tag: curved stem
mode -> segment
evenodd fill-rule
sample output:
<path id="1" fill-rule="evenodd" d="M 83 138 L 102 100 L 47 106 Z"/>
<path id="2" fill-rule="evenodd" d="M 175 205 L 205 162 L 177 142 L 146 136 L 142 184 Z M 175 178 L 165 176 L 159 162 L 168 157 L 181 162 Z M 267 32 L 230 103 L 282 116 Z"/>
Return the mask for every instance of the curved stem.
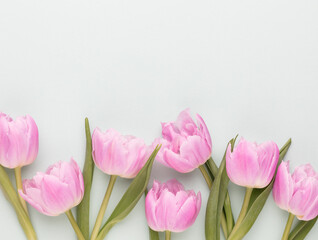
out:
<path id="1" fill-rule="evenodd" d="M 0 165 L 0 187 L 7 199 L 15 210 L 16 214 L 21 226 L 25 233 L 27 239 L 30 240 L 36 240 L 37 238 L 35 231 L 29 218 L 20 202 L 19 198 L 16 191 L 13 186 L 4 168 Z"/>
<path id="2" fill-rule="evenodd" d="M 16 184 L 17 188 L 17 193 L 20 201 L 23 207 L 27 214 L 28 216 L 28 211 L 26 202 L 25 201 L 20 195 L 18 191 L 21 190 L 23 191 L 22 180 L 21 171 L 21 167 L 18 167 L 14 169 L 15 175 Z"/>
<path id="3" fill-rule="evenodd" d="M 293 214 L 289 213 L 289 215 L 285 228 L 282 238 L 282 240 L 287 240 L 290 232 L 293 221 L 295 216 Z"/>
<path id="4" fill-rule="evenodd" d="M 98 235 L 98 233 L 100 229 L 105 212 L 110 198 L 111 193 L 113 189 L 117 176 L 113 175 L 110 178 L 108 186 L 102 203 L 93 229 L 91 237 L 91 240 L 95 240 Z"/>
<path id="5" fill-rule="evenodd" d="M 210 178 L 208 173 L 204 166 L 205 165 L 200 165 L 199 168 L 210 190 L 212 186 L 212 182 L 211 178 Z"/>
<path id="6" fill-rule="evenodd" d="M 171 238 L 171 232 L 169 231 L 165 231 L 165 240 L 170 240 Z"/>
<path id="7" fill-rule="evenodd" d="M 235 232 L 236 232 L 244 218 L 247 212 L 250 199 L 253 189 L 254 188 L 246 188 L 246 191 L 242 207 L 239 215 L 235 225 L 230 235 L 229 239 L 231 239 L 231 236 L 233 236 Z"/>
<path id="8" fill-rule="evenodd" d="M 204 166 L 205 165 L 200 165 L 199 168 L 210 190 L 212 187 L 212 183 L 213 183 L 209 175 L 209 174 Z M 227 226 L 227 221 L 225 217 L 224 213 L 222 210 L 221 219 L 221 223 L 222 229 L 225 237 L 226 239 L 228 235 Z"/>
<path id="9" fill-rule="evenodd" d="M 81 240 L 85 240 L 85 239 L 80 229 L 77 224 L 75 219 L 74 218 L 73 214 L 72 214 L 71 210 L 69 210 L 66 212 L 65 213 L 67 216 L 76 234 L 78 239 Z"/>

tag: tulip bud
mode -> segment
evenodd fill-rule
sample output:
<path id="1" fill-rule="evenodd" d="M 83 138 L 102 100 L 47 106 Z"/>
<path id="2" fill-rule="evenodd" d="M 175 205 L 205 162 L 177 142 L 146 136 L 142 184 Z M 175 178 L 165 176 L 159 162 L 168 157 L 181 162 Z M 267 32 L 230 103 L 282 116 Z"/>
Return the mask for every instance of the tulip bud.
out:
<path id="1" fill-rule="evenodd" d="M 160 151 L 159 151 L 156 159 L 163 164 L 174 169 L 179 172 L 185 173 L 190 172 L 206 162 L 211 155 L 212 147 L 211 138 L 208 130 L 203 120 L 200 115 L 196 114 L 197 125 L 191 117 L 188 108 L 179 114 L 176 122 L 162 123 L 162 139 L 157 139 L 154 141 L 154 145 L 161 144 L 162 146 Z"/>
<path id="2" fill-rule="evenodd" d="M 318 215 L 318 174 L 314 170 L 310 164 L 298 166 L 295 170 L 293 174 L 289 174 L 289 162 L 282 162 L 278 169 L 273 188 L 273 197 L 276 203 L 280 208 L 289 212 L 296 216 L 301 220 L 308 221 L 314 218 Z"/>
<path id="3" fill-rule="evenodd" d="M 23 117 L 19 117 L 14 120 L 10 117 L 4 113 L 0 113 L 0 164 L 8 168 L 15 168 L 20 167 L 31 164 L 35 159 L 37 155 L 38 151 L 38 130 L 37 126 L 35 122 L 31 116 L 27 115 Z"/>
<path id="4" fill-rule="evenodd" d="M 151 149 L 145 144 L 143 140 L 132 136 L 123 136 L 114 129 L 109 129 L 103 134 L 98 128 L 94 130 L 92 137 L 92 151 L 93 159 L 97 167 L 101 170 L 107 174 L 120 176 L 124 178 L 134 178 L 146 162 L 151 153 L 150 151 Z"/>
<path id="5" fill-rule="evenodd" d="M 40 212 L 49 216 L 56 216 L 69 210 L 80 203 L 84 194 L 84 188 L 83 177 L 80 168 L 72 158 L 70 162 L 59 162 L 49 167 L 45 173 L 39 172 L 31 179 L 23 181 L 23 192 L 19 190 L 21 197 Z"/>
<path id="6" fill-rule="evenodd" d="M 153 186 L 149 191 L 146 197 L 145 204 L 145 211 L 148 224 L 150 228 L 156 231 L 160 231 L 181 232 L 185 230 L 193 224 L 200 210 L 201 204 L 201 196 L 200 192 L 196 195 L 193 190 L 186 191 L 181 183 L 174 179 L 162 184 L 158 181 L 154 181 Z"/>
<path id="7" fill-rule="evenodd" d="M 229 145 L 227 150 L 226 157 L 226 168 L 228 176 L 232 182 L 238 185 L 243 186 L 250 188 L 263 188 L 269 184 L 273 177 L 275 172 L 277 163 L 279 158 L 279 149 L 277 145 L 273 141 L 263 143 L 259 145 L 255 143 L 246 141 L 244 138 L 241 138 L 238 144 L 231 153 L 231 145 Z"/>

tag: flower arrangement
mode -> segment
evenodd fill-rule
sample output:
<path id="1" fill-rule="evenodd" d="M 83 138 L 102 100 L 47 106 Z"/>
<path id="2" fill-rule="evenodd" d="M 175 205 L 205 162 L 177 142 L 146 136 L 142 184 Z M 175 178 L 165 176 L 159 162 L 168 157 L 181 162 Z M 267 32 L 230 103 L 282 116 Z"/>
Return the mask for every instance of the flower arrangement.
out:
<path id="1" fill-rule="evenodd" d="M 212 143 L 209 131 L 201 116 L 196 114 L 196 123 L 192 118 L 188 109 L 180 113 L 175 122 L 162 123 L 162 138 L 157 138 L 149 147 L 142 139 L 132 136 L 125 136 L 113 129 L 103 132 L 97 127 L 91 135 L 88 119 L 85 119 L 86 145 L 86 156 L 83 172 L 74 159 L 69 162 L 58 162 L 48 168 L 45 173 L 39 172 L 31 179 L 21 180 L 21 168 L 32 163 L 36 158 L 39 146 L 38 128 L 31 116 L 19 117 L 15 120 L 0 112 L 0 187 L 14 209 L 20 224 L 28 240 L 36 240 L 37 236 L 29 216 L 27 203 L 43 214 L 54 217 L 65 212 L 79 240 L 103 240 L 113 226 L 124 219 L 133 209 L 145 193 L 145 215 L 148 223 L 151 240 L 159 239 L 158 232 L 165 232 L 165 239 L 170 240 L 173 235 L 186 230 L 194 223 L 199 212 L 204 210 L 201 206 L 201 193 L 186 189 L 176 178 L 163 183 L 155 180 L 151 188 L 147 189 L 154 160 L 181 173 L 187 173 L 199 169 L 210 191 L 205 212 L 205 235 L 207 240 L 220 240 L 221 230 L 225 238 L 229 240 L 243 239 L 253 225 L 272 191 L 274 200 L 280 208 L 290 213 L 282 236 L 282 240 L 303 240 L 318 219 L 318 173 L 308 164 L 297 167 L 291 175 L 289 171 L 289 162 L 282 161 L 291 145 L 291 138 L 280 150 L 275 142 L 270 141 L 259 144 L 241 138 L 235 146 L 236 137 L 230 140 L 221 163 L 218 167 L 212 158 Z M 94 166 L 111 176 L 98 214 L 92 232 L 89 231 L 90 193 L 94 170 Z M 117 177 L 132 179 L 128 188 L 106 221 L 104 217 Z M 230 197 L 228 190 L 229 181 L 247 188 L 240 213 L 237 219 L 233 216 Z M 12 184 L 5 168 L 15 170 L 16 188 Z M 299 219 L 292 230 L 292 226 L 295 216 Z M 72 209 L 76 210 L 76 220 L 73 215 Z"/>

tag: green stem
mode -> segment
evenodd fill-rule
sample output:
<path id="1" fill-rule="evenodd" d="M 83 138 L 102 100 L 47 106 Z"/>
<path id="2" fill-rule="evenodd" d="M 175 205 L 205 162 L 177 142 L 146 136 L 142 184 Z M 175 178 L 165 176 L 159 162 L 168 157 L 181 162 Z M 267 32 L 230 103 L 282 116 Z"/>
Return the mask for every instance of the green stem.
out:
<path id="1" fill-rule="evenodd" d="M 290 232 L 291 228 L 295 215 L 294 215 L 290 213 L 289 214 L 289 215 L 285 228 L 282 238 L 282 240 L 287 240 Z"/>
<path id="2" fill-rule="evenodd" d="M 76 234 L 78 239 L 81 240 L 85 240 L 85 239 L 80 229 L 77 224 L 75 219 L 71 211 L 72 210 L 69 210 L 66 212 L 65 213 L 67 216 Z"/>
<path id="3" fill-rule="evenodd" d="M 165 231 L 165 240 L 170 240 L 171 238 L 171 232 L 169 231 Z"/>
<path id="4" fill-rule="evenodd" d="M 19 197 L 19 199 L 24 209 L 28 216 L 28 211 L 26 202 L 25 201 L 20 195 L 18 192 L 19 190 L 23 191 L 22 180 L 21 171 L 21 167 L 18 167 L 14 169 L 15 175 L 16 184 L 17 188 L 17 193 Z"/>
<path id="5" fill-rule="evenodd" d="M 210 178 L 208 173 L 205 167 L 203 166 L 205 165 L 200 165 L 199 168 L 210 190 L 212 186 L 212 182 L 211 178 Z"/>
<path id="6" fill-rule="evenodd" d="M 231 206 L 230 198 L 228 192 L 227 192 L 224 204 L 224 210 L 226 218 L 227 228 L 227 234 L 229 235 L 231 232 L 233 228 L 234 223 L 232 211 Z"/>
<path id="7" fill-rule="evenodd" d="M 201 165 L 200 167 L 199 165 L 199 168 L 210 190 L 212 187 L 212 183 L 213 183 L 209 175 L 209 174 L 204 166 L 205 165 Z M 228 234 L 227 228 L 228 229 L 227 225 L 227 221 L 225 217 L 224 212 L 222 212 L 221 217 L 221 224 L 222 228 L 225 238 L 227 238 Z"/>
<path id="8" fill-rule="evenodd" d="M 0 164 L 0 187 L 8 201 L 10 202 L 15 211 L 21 226 L 23 229 L 28 240 L 35 240 L 37 239 L 36 234 L 33 227 L 28 215 L 26 213 L 13 186 L 12 185 L 8 175 L 7 174 L 3 167 Z"/>
<path id="9" fill-rule="evenodd" d="M 113 175 L 110 178 L 110 179 L 106 192 L 102 203 L 93 229 L 91 237 L 91 240 L 95 240 L 98 235 L 102 222 L 110 197 L 111 193 L 113 189 L 117 176 Z"/>
<path id="10" fill-rule="evenodd" d="M 239 227 L 241 223 L 244 219 L 245 216 L 247 212 L 250 199 L 253 189 L 254 188 L 246 188 L 246 191 L 243 203 L 239 216 L 233 229 L 230 235 L 229 239 L 231 239 L 231 236 L 233 236 Z"/>

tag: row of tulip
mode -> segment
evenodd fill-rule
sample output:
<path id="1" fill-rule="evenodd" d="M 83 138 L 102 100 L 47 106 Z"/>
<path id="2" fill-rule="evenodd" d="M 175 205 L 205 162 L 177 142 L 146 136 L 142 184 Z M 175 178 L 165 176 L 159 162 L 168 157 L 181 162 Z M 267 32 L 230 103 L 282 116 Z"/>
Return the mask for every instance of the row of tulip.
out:
<path id="1" fill-rule="evenodd" d="M 73 227 L 78 239 L 103 240 L 112 226 L 127 216 L 146 191 L 154 159 L 178 172 L 187 173 L 199 168 L 210 190 L 206 211 L 205 235 L 208 240 L 220 240 L 220 227 L 226 239 L 233 240 L 242 239 L 253 225 L 273 188 L 273 199 L 280 208 L 289 212 L 289 216 L 282 239 L 295 240 L 303 239 L 315 224 L 318 213 L 318 175 L 309 163 L 296 168 L 292 175 L 289 171 L 289 162 L 282 161 L 291 143 L 290 139 L 279 151 L 277 144 L 271 141 L 258 144 L 241 139 L 235 147 L 236 138 L 232 139 L 227 146 L 223 159 L 218 168 L 211 156 L 212 150 L 211 137 L 203 119 L 197 114 L 195 123 L 187 109 L 180 113 L 175 122 L 162 123 L 162 137 L 157 139 L 149 146 L 141 139 L 131 136 L 124 136 L 113 129 L 103 132 L 97 127 L 91 135 L 87 118 L 86 125 L 87 148 L 83 174 L 77 164 L 72 158 L 70 162 L 59 162 L 49 167 L 45 173 L 39 172 L 31 179 L 22 181 L 21 168 L 32 163 L 37 156 L 39 143 L 37 126 L 31 116 L 19 117 L 15 120 L 0 112 L 0 186 L 17 213 L 18 219 L 28 239 L 38 239 L 31 223 L 26 202 L 45 215 L 56 216 L 65 213 Z M 173 179 L 163 183 L 155 180 L 145 199 L 145 213 L 150 230 L 150 240 L 159 239 L 158 232 L 165 232 L 166 239 L 171 239 L 171 232 L 182 232 L 193 224 L 201 208 L 201 194 L 184 188 L 177 180 Z M 89 231 L 89 204 L 94 165 L 111 177 L 92 232 Z M 107 221 L 103 225 L 104 215 L 117 177 L 134 179 Z M 238 185 L 246 187 L 246 192 L 241 211 L 235 221 L 233 216 L 227 187 L 229 180 Z M 14 169 L 16 180 L 16 191 L 12 185 L 4 168 Z M 300 220 L 295 228 L 291 231 L 294 215 Z M 77 219 L 74 218 L 71 209 L 77 205 Z"/>

